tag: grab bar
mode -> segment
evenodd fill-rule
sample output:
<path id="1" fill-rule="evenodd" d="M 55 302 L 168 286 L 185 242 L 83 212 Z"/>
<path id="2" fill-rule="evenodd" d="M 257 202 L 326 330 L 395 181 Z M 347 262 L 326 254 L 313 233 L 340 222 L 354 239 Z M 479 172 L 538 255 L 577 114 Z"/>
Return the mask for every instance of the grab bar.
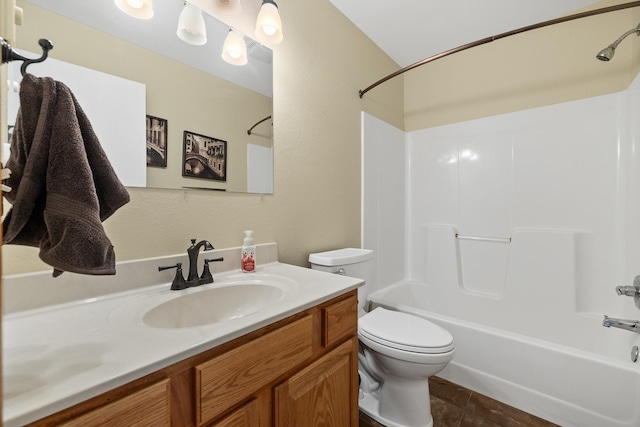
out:
<path id="1" fill-rule="evenodd" d="M 456 238 L 466 240 L 488 241 L 490 242 L 509 243 L 511 242 L 511 238 L 488 237 L 480 236 L 461 235 L 457 233 L 455 235 Z"/>

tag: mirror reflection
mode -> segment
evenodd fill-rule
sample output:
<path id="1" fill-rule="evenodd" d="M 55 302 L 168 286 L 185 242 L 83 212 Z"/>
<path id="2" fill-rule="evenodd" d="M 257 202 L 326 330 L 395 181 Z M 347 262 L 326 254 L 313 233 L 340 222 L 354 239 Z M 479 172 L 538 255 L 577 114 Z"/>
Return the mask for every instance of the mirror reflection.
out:
<path id="1" fill-rule="evenodd" d="M 154 17 L 144 20 L 133 18 L 120 11 L 112 1 L 88 2 L 81 0 L 17 0 L 16 4 L 24 9 L 24 24 L 17 28 L 17 48 L 39 54 L 37 39 L 48 38 L 55 44 L 49 57 L 145 85 L 146 100 L 145 141 L 130 137 L 116 143 L 131 147 L 146 144 L 147 159 L 145 163 L 147 187 L 176 189 L 189 188 L 202 188 L 234 192 L 273 193 L 272 108 L 272 51 L 248 37 L 250 24 L 254 26 L 260 3 L 244 2 L 241 16 L 225 18 L 226 24 L 207 13 L 202 13 L 206 31 L 206 43 L 199 45 L 188 44 L 178 37 L 178 22 L 185 3 L 178 1 L 154 2 Z M 231 27 L 243 33 L 247 48 L 247 64 L 233 65 L 222 60 L 222 47 Z M 29 68 L 30 73 L 39 76 L 38 63 Z M 63 81 L 73 90 L 73 81 Z M 203 7 L 198 0 L 194 0 L 193 5 Z M 118 127 L 115 119 L 109 126 Z"/>

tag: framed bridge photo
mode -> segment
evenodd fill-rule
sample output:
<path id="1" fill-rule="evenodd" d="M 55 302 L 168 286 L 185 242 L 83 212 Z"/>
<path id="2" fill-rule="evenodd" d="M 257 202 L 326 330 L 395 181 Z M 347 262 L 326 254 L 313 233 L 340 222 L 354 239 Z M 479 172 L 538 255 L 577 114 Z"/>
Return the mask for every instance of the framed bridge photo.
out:
<path id="1" fill-rule="evenodd" d="M 166 119 L 159 118 L 154 116 L 146 115 L 146 149 L 147 167 L 167 167 L 167 141 L 168 123 Z"/>
<path id="2" fill-rule="evenodd" d="M 189 131 L 184 131 L 183 144 L 183 161 L 182 176 L 195 178 L 215 180 L 226 182 L 227 148 L 227 141 L 207 136 L 202 135 Z"/>

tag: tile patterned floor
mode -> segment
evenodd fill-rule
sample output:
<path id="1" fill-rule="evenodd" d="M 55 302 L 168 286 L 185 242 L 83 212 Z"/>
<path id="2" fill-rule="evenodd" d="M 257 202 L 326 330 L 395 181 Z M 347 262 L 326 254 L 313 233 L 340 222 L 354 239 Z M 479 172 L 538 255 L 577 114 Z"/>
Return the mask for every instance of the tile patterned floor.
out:
<path id="1" fill-rule="evenodd" d="M 557 427 L 556 425 L 527 413 L 437 377 L 430 377 L 430 387 L 432 414 L 434 421 L 434 427 Z M 360 413 L 359 427 L 385 427 L 364 414 Z"/>

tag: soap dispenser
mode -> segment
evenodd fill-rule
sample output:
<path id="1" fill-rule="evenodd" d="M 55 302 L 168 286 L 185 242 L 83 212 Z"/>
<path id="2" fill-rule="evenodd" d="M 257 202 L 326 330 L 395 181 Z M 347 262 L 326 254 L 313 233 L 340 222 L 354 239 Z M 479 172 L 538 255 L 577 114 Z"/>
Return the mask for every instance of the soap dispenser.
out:
<path id="1" fill-rule="evenodd" d="M 244 232 L 245 236 L 241 250 L 241 266 L 243 272 L 255 272 L 255 260 L 256 248 L 253 243 L 252 230 L 248 230 Z"/>

